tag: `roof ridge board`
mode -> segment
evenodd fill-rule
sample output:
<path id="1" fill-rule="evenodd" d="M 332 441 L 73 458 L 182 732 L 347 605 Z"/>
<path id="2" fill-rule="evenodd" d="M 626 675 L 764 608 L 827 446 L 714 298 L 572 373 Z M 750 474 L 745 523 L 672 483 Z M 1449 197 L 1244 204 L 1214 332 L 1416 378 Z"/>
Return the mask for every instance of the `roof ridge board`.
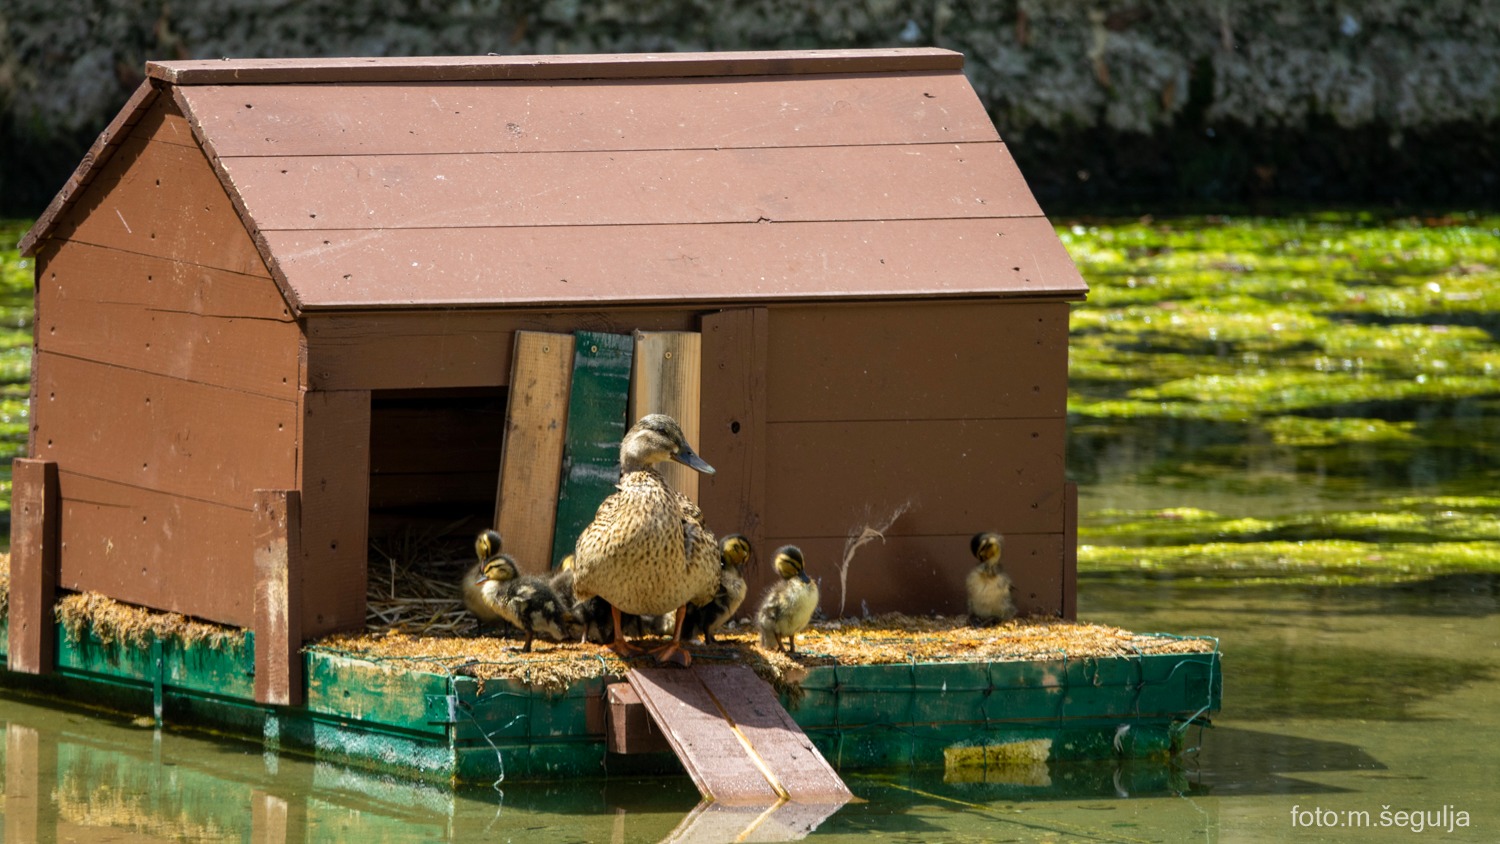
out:
<path id="1" fill-rule="evenodd" d="M 878 49 L 500 56 L 292 58 L 200 60 L 146 62 L 147 77 L 178 85 L 280 84 L 347 82 L 561 80 L 817 74 L 962 70 L 964 54 L 940 48 L 890 48 Z"/>
<path id="2" fill-rule="evenodd" d="M 70 208 L 152 105 L 165 86 L 149 77 L 137 87 L 120 110 L 95 140 L 70 176 L 18 244 L 18 252 L 24 256 L 31 256 L 41 241 L 47 237 L 60 219 Z"/>

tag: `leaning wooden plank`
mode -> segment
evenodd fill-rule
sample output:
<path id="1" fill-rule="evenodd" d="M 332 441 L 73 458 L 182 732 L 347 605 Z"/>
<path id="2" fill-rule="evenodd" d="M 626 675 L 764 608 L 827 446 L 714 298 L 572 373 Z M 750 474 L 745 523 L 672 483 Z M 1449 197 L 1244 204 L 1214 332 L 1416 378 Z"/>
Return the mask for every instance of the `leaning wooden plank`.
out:
<path id="1" fill-rule="evenodd" d="M 593 518 L 600 503 L 613 492 L 618 479 L 619 446 L 625 432 L 633 342 L 631 336 L 577 331 L 575 338 L 572 381 L 570 388 L 561 487 L 557 501 L 557 513 L 550 564 L 554 566 L 566 555 L 573 552 L 577 537 Z"/>
<path id="2" fill-rule="evenodd" d="M 853 796 L 832 767 L 782 706 L 770 686 L 744 666 L 714 665 L 697 667 L 694 672 L 722 711 L 770 768 L 790 799 L 797 802 L 821 804 L 846 802 Z"/>
<path id="3" fill-rule="evenodd" d="M 636 331 L 629 418 L 631 423 L 650 413 L 664 413 L 678 422 L 691 448 L 701 450 L 700 430 L 701 336 L 695 332 L 658 332 Z M 679 463 L 668 462 L 660 465 L 659 470 L 669 486 L 697 502 L 700 473 Z M 706 455 L 700 454 L 712 466 L 713 454 Z"/>
<path id="4" fill-rule="evenodd" d="M 13 496 L 7 661 L 10 671 L 38 674 L 51 673 L 56 655 L 56 626 L 53 621 L 54 601 L 58 578 L 59 499 L 57 463 L 47 460 L 19 458 L 13 461 Z"/>
<path id="5" fill-rule="evenodd" d="M 254 504 L 253 564 L 255 572 L 254 607 L 254 640 L 255 660 L 254 699 L 259 703 L 298 707 L 305 700 L 301 653 L 302 639 L 302 563 L 300 494 L 294 490 L 256 490 Z"/>
<path id="6" fill-rule="evenodd" d="M 663 844 L 709 841 L 758 842 L 800 841 L 817 828 L 830 816 L 843 806 L 846 801 L 824 804 L 808 804 L 786 801 L 770 805 L 727 805 L 716 801 L 704 800 L 689 813 L 663 840 Z"/>
<path id="7" fill-rule="evenodd" d="M 525 571 L 532 573 L 549 568 L 556 520 L 574 353 L 574 337 L 566 334 L 518 331 L 515 338 L 494 523 L 504 539 L 505 548 Z"/>
<path id="8" fill-rule="evenodd" d="M 674 751 L 704 796 L 725 804 L 773 804 L 783 797 L 744 742 L 739 738 L 694 671 L 671 669 L 632 669 L 625 678 L 641 697 L 656 724 L 666 736 Z"/>

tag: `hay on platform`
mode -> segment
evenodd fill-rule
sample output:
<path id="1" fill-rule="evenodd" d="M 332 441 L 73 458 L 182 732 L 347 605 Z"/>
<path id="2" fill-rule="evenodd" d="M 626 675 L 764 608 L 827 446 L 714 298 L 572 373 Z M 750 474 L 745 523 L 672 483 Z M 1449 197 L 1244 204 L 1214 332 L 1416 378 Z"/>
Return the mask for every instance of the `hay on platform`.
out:
<path id="1" fill-rule="evenodd" d="M 245 638 L 244 630 L 191 619 L 178 613 L 155 611 L 119 602 L 98 593 L 87 592 L 67 595 L 57 602 L 55 612 L 57 620 L 63 624 L 66 634 L 71 641 L 79 641 L 86 632 L 90 631 L 105 644 L 124 643 L 145 647 L 154 639 L 174 638 L 185 643 L 202 644 L 214 649 L 243 645 Z"/>
<path id="2" fill-rule="evenodd" d="M 464 609 L 459 584 L 464 571 L 475 561 L 472 536 L 453 536 L 456 524 L 429 531 L 409 530 L 372 542 L 369 555 L 366 603 L 366 627 L 374 632 L 392 630 L 422 636 L 454 636 L 471 634 L 478 628 L 477 620 Z"/>

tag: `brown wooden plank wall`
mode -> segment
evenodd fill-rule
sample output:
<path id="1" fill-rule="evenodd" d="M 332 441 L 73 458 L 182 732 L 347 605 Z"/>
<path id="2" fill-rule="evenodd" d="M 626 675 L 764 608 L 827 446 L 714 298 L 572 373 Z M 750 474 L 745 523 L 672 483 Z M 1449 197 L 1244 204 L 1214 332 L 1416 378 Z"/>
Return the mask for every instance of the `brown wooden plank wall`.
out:
<path id="1" fill-rule="evenodd" d="M 860 547 L 849 569 L 845 612 L 926 611 L 961 612 L 964 608 L 963 579 L 973 564 L 967 543 L 974 532 L 997 529 L 1007 536 L 1005 558 L 1022 612 L 1061 611 L 1065 523 L 1064 466 L 1068 305 L 1060 303 L 991 302 L 801 306 L 769 309 L 766 415 L 764 559 L 781 543 L 798 543 L 807 555 L 809 572 L 822 578 L 823 609 L 836 614 L 841 596 L 838 569 L 847 535 L 865 525 L 878 526 L 900 506 L 908 509 L 887 531 L 887 540 Z M 758 596 L 772 575 L 764 565 L 752 576 L 752 595 Z"/>
<path id="2" fill-rule="evenodd" d="M 58 463 L 61 518 L 59 587 L 99 592 L 129 602 L 241 626 L 252 624 L 253 569 L 250 528 L 254 489 L 296 489 L 302 345 L 298 328 L 223 189 L 169 98 L 155 100 L 39 248 L 32 454 Z"/>

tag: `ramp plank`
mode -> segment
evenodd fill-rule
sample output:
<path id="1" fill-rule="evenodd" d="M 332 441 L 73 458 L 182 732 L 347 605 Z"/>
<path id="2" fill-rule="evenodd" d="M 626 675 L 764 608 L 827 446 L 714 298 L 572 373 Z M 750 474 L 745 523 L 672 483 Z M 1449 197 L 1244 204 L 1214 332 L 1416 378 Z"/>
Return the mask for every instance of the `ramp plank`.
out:
<path id="1" fill-rule="evenodd" d="M 825 807 L 811 812 L 819 820 L 853 797 L 836 773 L 783 708 L 768 685 L 743 666 L 708 666 L 686 670 L 665 669 L 631 670 L 626 677 L 706 798 L 728 805 L 764 804 L 790 800 L 797 804 Z"/>
<path id="2" fill-rule="evenodd" d="M 705 796 L 726 804 L 773 803 L 781 799 L 731 728 L 695 672 L 672 669 L 632 669 L 626 679 L 640 696 L 648 710 L 699 789 Z"/>

